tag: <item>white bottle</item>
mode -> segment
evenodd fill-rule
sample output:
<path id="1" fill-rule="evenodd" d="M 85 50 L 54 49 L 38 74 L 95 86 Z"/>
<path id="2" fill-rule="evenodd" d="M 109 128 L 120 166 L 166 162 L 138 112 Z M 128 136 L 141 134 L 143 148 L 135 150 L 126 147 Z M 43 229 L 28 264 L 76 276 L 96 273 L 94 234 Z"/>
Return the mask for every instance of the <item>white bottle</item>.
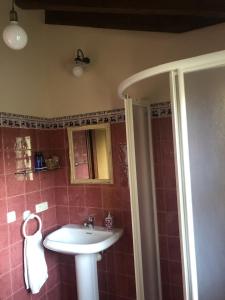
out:
<path id="1" fill-rule="evenodd" d="M 110 213 L 109 211 L 108 214 L 108 215 L 105 219 L 105 226 L 109 231 L 112 230 L 113 226 L 113 218 Z"/>

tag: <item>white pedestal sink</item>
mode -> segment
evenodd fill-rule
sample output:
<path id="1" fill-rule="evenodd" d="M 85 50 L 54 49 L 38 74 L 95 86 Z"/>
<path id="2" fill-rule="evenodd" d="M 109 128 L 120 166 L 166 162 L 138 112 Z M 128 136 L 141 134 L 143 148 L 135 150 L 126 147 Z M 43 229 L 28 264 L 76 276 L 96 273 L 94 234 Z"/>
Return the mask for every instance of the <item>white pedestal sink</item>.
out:
<path id="1" fill-rule="evenodd" d="M 99 298 L 97 268 L 97 263 L 98 253 L 108 248 L 119 240 L 123 233 L 123 229 L 113 229 L 112 231 L 108 231 L 103 227 L 96 226 L 94 229 L 89 229 L 80 225 L 68 224 L 53 232 L 47 235 L 43 243 L 46 248 L 53 251 L 65 254 L 75 255 L 75 263 L 77 283 L 78 300 L 99 300 Z"/>

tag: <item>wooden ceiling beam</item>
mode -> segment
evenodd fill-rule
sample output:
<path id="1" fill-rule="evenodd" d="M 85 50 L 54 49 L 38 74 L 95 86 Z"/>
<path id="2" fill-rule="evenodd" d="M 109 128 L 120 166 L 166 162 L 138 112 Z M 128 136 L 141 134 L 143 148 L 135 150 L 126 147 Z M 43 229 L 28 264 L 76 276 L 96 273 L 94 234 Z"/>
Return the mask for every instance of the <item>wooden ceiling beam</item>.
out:
<path id="1" fill-rule="evenodd" d="M 45 20 L 46 24 L 64 25 L 77 26 L 82 26 L 100 28 L 122 29 L 131 30 L 149 31 L 164 32 L 179 33 L 184 32 L 203 27 L 212 25 L 216 23 L 220 23 L 225 22 L 225 15 L 222 17 L 213 16 L 215 17 L 200 16 L 198 15 L 194 16 L 180 15 L 144 15 L 122 14 L 107 14 L 70 12 L 50 11 L 45 11 Z"/>
<path id="2" fill-rule="evenodd" d="M 106 1 L 102 0 L 15 0 L 17 5 L 24 9 L 41 9 L 45 10 L 45 19 L 47 24 L 68 25 L 106 28 L 151 31 L 168 32 L 183 32 L 203 27 L 225 22 L 225 1 L 223 0 L 162 0 L 110 0 Z"/>

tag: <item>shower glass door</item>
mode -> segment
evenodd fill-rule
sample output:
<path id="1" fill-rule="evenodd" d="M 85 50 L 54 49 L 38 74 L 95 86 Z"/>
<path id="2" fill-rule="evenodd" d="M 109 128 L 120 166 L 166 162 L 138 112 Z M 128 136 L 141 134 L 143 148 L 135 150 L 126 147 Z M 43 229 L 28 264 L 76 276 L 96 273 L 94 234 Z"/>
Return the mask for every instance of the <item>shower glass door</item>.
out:
<path id="1" fill-rule="evenodd" d="M 186 118 L 189 154 L 190 174 L 190 188 L 193 216 L 193 224 L 197 277 L 197 295 L 189 300 L 225 300 L 225 67 L 218 67 L 208 69 L 184 73 L 184 82 Z"/>
<path id="2" fill-rule="evenodd" d="M 138 103 L 129 98 L 125 102 L 127 137 L 128 155 L 130 191 L 131 199 L 134 247 L 135 267 L 136 282 L 137 300 L 154 299 L 161 300 L 161 292 L 159 280 L 159 264 L 157 251 L 156 226 L 155 206 L 152 180 L 151 140 L 150 127 L 150 110 L 147 104 Z"/>

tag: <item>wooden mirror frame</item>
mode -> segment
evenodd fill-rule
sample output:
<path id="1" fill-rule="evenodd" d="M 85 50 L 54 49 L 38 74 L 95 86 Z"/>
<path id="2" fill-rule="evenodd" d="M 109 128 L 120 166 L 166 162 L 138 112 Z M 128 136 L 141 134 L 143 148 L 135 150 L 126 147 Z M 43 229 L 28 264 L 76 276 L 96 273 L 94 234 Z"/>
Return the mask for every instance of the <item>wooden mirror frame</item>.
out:
<path id="1" fill-rule="evenodd" d="M 70 171 L 70 183 L 73 184 L 113 184 L 113 179 L 112 158 L 111 139 L 111 135 L 110 124 L 106 123 L 108 124 L 100 124 L 90 125 L 78 127 L 73 127 L 67 128 L 69 147 Z M 107 153 L 107 157 L 109 173 L 109 179 L 76 179 L 74 165 L 75 165 L 74 154 L 73 133 L 73 132 L 78 131 L 90 130 L 94 130 L 95 129 L 105 129 L 106 131 L 106 139 Z"/>

